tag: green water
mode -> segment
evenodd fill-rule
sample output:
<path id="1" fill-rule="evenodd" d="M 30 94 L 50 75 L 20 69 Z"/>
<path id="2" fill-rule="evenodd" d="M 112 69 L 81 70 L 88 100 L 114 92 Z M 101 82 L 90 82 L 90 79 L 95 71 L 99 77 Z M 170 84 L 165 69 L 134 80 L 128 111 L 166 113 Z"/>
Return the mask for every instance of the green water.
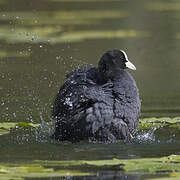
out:
<path id="1" fill-rule="evenodd" d="M 97 65 L 98 60 L 105 51 L 115 48 L 122 49 L 126 51 L 129 58 L 136 66 L 137 70 L 131 73 L 134 77 L 138 85 L 142 102 L 142 110 L 141 117 L 173 117 L 180 116 L 180 72 L 179 48 L 180 46 L 180 2 L 177 0 L 172 1 L 164 0 L 132 0 L 83 0 L 41 0 L 37 1 L 33 0 L 29 1 L 21 0 L 0 0 L 0 106 L 0 122 L 17 122 L 40 123 L 42 119 L 49 123 L 53 100 L 60 86 L 65 81 L 65 74 L 76 68 L 85 64 L 90 64 Z M 0 162 L 30 162 L 37 159 L 46 160 L 73 160 L 86 159 L 90 160 L 118 158 L 125 158 L 156 157 L 179 153 L 180 149 L 179 143 L 175 142 L 170 142 L 169 138 L 162 142 L 155 140 L 150 143 L 151 137 L 144 143 L 123 144 L 123 143 L 110 145 L 98 144 L 94 144 L 83 142 L 79 144 L 59 143 L 52 142 L 49 138 L 50 131 L 43 131 L 40 135 L 33 131 L 19 130 L 6 135 L 0 136 Z M 104 171 L 99 174 L 102 179 L 108 178 L 125 178 L 120 172 L 112 171 Z M 129 175 L 126 179 L 146 179 L 146 175 Z"/>

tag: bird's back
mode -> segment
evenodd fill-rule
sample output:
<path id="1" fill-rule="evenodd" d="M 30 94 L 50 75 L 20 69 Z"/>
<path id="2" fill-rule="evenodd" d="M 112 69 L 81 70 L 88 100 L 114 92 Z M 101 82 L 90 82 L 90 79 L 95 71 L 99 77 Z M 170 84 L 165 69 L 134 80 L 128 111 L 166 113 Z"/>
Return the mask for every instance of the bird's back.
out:
<path id="1" fill-rule="evenodd" d="M 81 106 L 85 105 L 83 102 L 85 103 L 87 99 L 84 93 L 88 87 L 93 85 L 95 83 L 94 81 L 96 73 L 96 68 L 90 66 L 84 67 L 86 68 L 76 70 L 67 75 L 67 79 L 65 83 L 61 87 L 56 97 L 55 102 L 53 108 L 52 117 L 54 118 L 65 119 L 63 118 L 67 119 L 76 114 L 83 108 L 86 108 Z"/>
<path id="2" fill-rule="evenodd" d="M 53 116 L 56 120 L 56 130 L 55 135 L 57 139 L 75 141 L 85 139 L 89 139 L 107 141 L 114 141 L 117 139 L 129 139 L 133 129 L 137 126 L 138 119 L 140 106 L 140 102 L 138 98 L 138 91 L 135 82 L 129 73 L 122 71 L 115 79 L 111 80 L 109 79 L 105 84 L 99 84 L 97 80 L 97 69 L 93 67 L 87 67 L 80 70 L 75 71 L 69 75 L 67 80 L 61 88 L 56 98 L 53 111 Z"/>

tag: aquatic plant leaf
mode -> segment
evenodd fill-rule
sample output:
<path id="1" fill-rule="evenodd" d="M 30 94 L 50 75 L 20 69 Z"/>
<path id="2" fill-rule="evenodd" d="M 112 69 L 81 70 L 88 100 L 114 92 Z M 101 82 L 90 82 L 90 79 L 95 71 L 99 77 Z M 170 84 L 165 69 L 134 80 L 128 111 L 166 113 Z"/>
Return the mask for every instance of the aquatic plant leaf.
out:
<path id="1" fill-rule="evenodd" d="M 152 117 L 154 118 L 148 118 L 140 119 L 139 122 L 139 128 L 137 129 L 142 130 L 149 130 L 156 127 L 157 128 L 161 127 L 165 127 L 165 126 L 167 127 L 180 128 L 180 117 L 170 118 L 166 117 L 158 118 Z"/>
<path id="2" fill-rule="evenodd" d="M 103 160 L 91 161 L 79 160 L 81 161 L 43 161 L 39 160 L 35 162 L 49 166 L 69 167 L 74 169 L 77 168 L 83 168 L 83 166 L 88 166 L 89 169 L 97 170 L 98 168 L 102 169 L 106 169 L 106 168 L 111 166 L 115 167 L 120 170 L 124 169 L 126 171 L 130 173 L 133 173 L 138 171 L 138 173 L 144 173 L 146 172 L 151 173 L 155 173 L 159 171 L 167 172 L 172 171 L 180 171 L 180 155 L 173 155 L 169 156 L 160 158 L 151 158 L 133 159 L 129 159 L 125 160 L 119 159 Z"/>
<path id="3" fill-rule="evenodd" d="M 0 174 L 0 180 L 24 180 L 24 178 L 18 177 L 16 177 L 12 175 Z"/>
<path id="4" fill-rule="evenodd" d="M 158 118 L 152 117 L 154 118 L 148 118 L 140 119 L 139 121 L 138 130 L 151 130 L 153 128 L 160 128 L 166 127 L 175 128 L 180 128 L 180 117 L 170 118 L 166 117 L 162 118 Z M 30 123 L 22 122 L 8 122 L 4 123 L 0 123 L 0 135 L 6 134 L 9 133 L 11 128 L 20 127 L 26 128 L 31 127 L 37 127 L 41 125 L 39 124 Z"/>
<path id="5" fill-rule="evenodd" d="M 2 128 L 0 128 L 0 136 L 6 134 L 10 133 L 8 132 L 10 131 Z"/>
<path id="6" fill-rule="evenodd" d="M 40 124 L 28 123 L 22 122 L 20 122 L 16 124 L 16 126 L 27 127 L 36 127 L 40 126 Z"/>
<path id="7" fill-rule="evenodd" d="M 3 128 L 8 129 L 13 128 L 17 126 L 26 127 L 37 127 L 41 124 L 37 124 L 22 122 L 7 122 L 3 123 L 0 123 L 0 128 Z"/>
<path id="8" fill-rule="evenodd" d="M 91 170 L 94 171 L 111 169 L 112 170 L 124 170 L 127 174 L 135 173 L 142 174 L 147 173 L 151 174 L 158 173 L 165 174 L 170 177 L 173 178 L 179 177 L 180 169 L 180 155 L 171 155 L 166 157 L 158 158 L 153 158 L 131 159 L 120 159 L 100 160 L 86 161 L 88 160 L 68 161 L 57 161 L 41 160 L 37 160 L 31 163 L 23 165 L 24 164 L 0 164 L 0 175 L 1 173 L 0 180 L 3 176 L 4 179 L 12 179 L 16 178 L 20 180 L 24 178 L 41 178 L 50 177 L 73 176 L 87 176 L 98 175 L 95 173 L 91 173 Z"/>
<path id="9" fill-rule="evenodd" d="M 0 128 L 10 129 L 11 128 L 15 127 L 17 123 L 11 122 L 7 122 L 3 123 L 0 123 Z"/>
<path id="10" fill-rule="evenodd" d="M 0 135 L 2 135 L 10 133 L 10 130 L 11 128 L 20 127 L 26 128 L 31 127 L 38 127 L 40 124 L 27 123 L 23 122 L 16 122 L 18 123 L 14 122 L 7 122 L 5 123 L 0 123 Z"/>
<path id="11" fill-rule="evenodd" d="M 68 170 L 70 169 L 57 170 L 57 171 L 52 168 L 47 168 L 40 165 L 33 164 L 25 165 L 24 166 L 20 164 L 21 165 L 15 164 L 9 164 L 4 165 L 0 165 L 0 180 L 1 180 L 2 177 L 3 180 L 6 179 L 8 180 L 13 179 L 18 180 L 22 180 L 25 178 L 44 178 L 53 177 L 72 176 L 87 176 L 94 175 L 94 173 L 84 172 L 83 172 L 79 170 Z"/>
<path id="12" fill-rule="evenodd" d="M 180 173 L 178 172 L 173 172 L 168 174 L 170 175 L 167 177 L 151 178 L 146 179 L 148 180 L 179 180 L 180 178 Z"/>

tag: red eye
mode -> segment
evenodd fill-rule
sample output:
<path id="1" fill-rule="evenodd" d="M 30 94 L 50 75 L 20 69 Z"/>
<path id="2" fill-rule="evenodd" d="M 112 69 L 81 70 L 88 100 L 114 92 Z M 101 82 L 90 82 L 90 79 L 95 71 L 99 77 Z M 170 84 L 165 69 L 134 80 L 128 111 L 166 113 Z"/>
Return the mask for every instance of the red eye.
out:
<path id="1" fill-rule="evenodd" d="M 119 58 L 123 60 L 125 58 L 123 56 L 119 56 L 121 57 Z"/>

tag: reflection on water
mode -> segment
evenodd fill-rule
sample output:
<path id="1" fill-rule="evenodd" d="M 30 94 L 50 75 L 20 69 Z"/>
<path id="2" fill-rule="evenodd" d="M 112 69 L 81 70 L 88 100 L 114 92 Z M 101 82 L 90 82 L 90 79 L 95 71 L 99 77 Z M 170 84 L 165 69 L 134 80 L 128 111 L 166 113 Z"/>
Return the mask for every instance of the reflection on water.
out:
<path id="1" fill-rule="evenodd" d="M 0 101 L 0 122 L 25 122 L 40 123 L 42 118 L 46 121 L 50 121 L 50 114 L 53 100 L 58 90 L 60 85 L 64 82 L 65 74 L 73 69 L 86 64 L 92 64 L 96 65 L 101 55 L 107 50 L 115 48 L 124 49 L 127 53 L 129 58 L 137 66 L 137 71 L 132 73 L 136 80 L 139 88 L 142 101 L 142 117 L 165 116 L 180 116 L 180 96 L 178 79 L 180 79 L 179 42 L 180 37 L 179 2 L 163 1 L 153 1 L 148 2 L 141 0 L 135 0 L 132 2 L 124 0 L 103 0 L 97 1 L 83 0 L 55 0 L 25 1 L 21 0 L 11 1 L 0 0 L 0 92 L 1 96 Z M 125 144 L 121 143 L 108 145 L 106 144 L 90 144 L 85 142 L 77 144 L 62 143 L 52 142 L 49 138 L 50 131 L 29 129 L 25 130 L 18 129 L 0 137 L 0 161 L 24 161 L 38 159 L 57 159 L 61 160 L 80 159 L 100 159 L 163 156 L 179 152 L 179 140 L 172 135 L 177 133 L 167 129 L 157 131 L 153 131 L 144 132 L 138 135 L 133 144 Z M 119 178 L 124 175 L 109 171 L 102 173 L 102 177 L 107 176 Z M 140 176 L 127 176 L 127 179 L 140 179 Z"/>

